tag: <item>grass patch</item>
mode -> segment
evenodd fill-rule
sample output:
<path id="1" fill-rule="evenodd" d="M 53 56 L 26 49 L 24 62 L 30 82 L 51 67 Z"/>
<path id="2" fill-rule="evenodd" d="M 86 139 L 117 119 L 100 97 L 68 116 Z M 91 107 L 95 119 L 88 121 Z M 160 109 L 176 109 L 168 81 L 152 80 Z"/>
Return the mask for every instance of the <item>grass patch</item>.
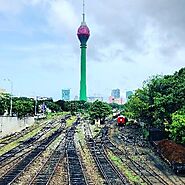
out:
<path id="1" fill-rule="evenodd" d="M 139 159 L 139 157 L 137 156 L 131 156 L 131 159 L 135 161 L 138 161 Z"/>
<path id="2" fill-rule="evenodd" d="M 139 176 L 137 175 L 132 175 L 134 174 L 130 171 L 126 169 L 127 170 L 124 170 L 125 177 L 126 175 L 128 179 L 134 183 L 142 185 L 146 185 L 146 183 L 141 182 L 141 180 Z"/>
<path id="3" fill-rule="evenodd" d="M 71 127 L 74 122 L 75 122 L 76 118 L 76 116 L 72 116 L 71 118 L 66 121 L 66 128 L 67 128 Z"/>
<path id="4" fill-rule="evenodd" d="M 21 142 L 34 136 L 43 128 L 41 126 L 33 130 L 27 134 L 21 137 L 15 141 L 12 142 L 2 147 L 0 151 L 0 155 L 2 155 L 8 151 L 18 146 L 20 143 Z"/>
<path id="5" fill-rule="evenodd" d="M 97 136 L 99 133 L 101 129 L 101 126 L 97 124 L 91 125 L 92 124 L 89 125 L 93 136 L 93 138 Z"/>
<path id="6" fill-rule="evenodd" d="M 110 151 L 109 156 L 111 161 L 113 161 L 113 162 L 117 167 L 121 168 L 122 166 L 122 162 L 120 158 L 116 156 L 111 152 Z"/>
<path id="7" fill-rule="evenodd" d="M 143 129 L 143 135 L 146 140 L 149 136 L 149 131 L 145 129 Z"/>
<path id="8" fill-rule="evenodd" d="M 52 128 L 51 130 L 50 128 L 50 131 L 44 135 L 45 138 L 50 136 L 51 134 L 52 133 L 59 129 L 60 125 L 56 125 L 58 126 Z"/>
<path id="9" fill-rule="evenodd" d="M 79 141 L 82 146 L 86 145 L 85 144 L 84 135 L 82 130 L 79 126 L 77 129 L 77 136 Z"/>
<path id="10" fill-rule="evenodd" d="M 15 141 L 12 142 L 6 145 L 1 147 L 0 154 L 0 156 L 12 149 L 18 146 L 20 143 L 21 142 L 28 139 L 33 137 L 34 136 L 45 126 L 47 122 L 42 120 L 41 122 L 41 120 L 37 122 L 31 126 L 30 127 L 30 132 L 29 132 Z M 61 112 L 57 113 L 51 113 L 49 117 L 47 118 L 50 119 L 51 119 L 55 117 L 65 115 L 69 113 L 67 112 Z M 47 135 L 52 132 L 58 129 L 58 127 L 57 129 L 56 127 L 50 130 L 52 131 L 47 134 L 45 135 Z M 7 138 L 2 138 L 0 141 L 3 142 L 1 141 L 5 141 L 9 138 L 5 137 Z"/>
<path id="11" fill-rule="evenodd" d="M 55 117 L 62 116 L 69 114 L 69 112 L 58 112 L 56 113 L 47 113 L 46 117 L 47 119 L 51 119 Z"/>
<path id="12" fill-rule="evenodd" d="M 143 183 L 141 178 L 139 178 L 141 177 L 135 174 L 126 167 L 119 157 L 118 157 L 113 154 L 114 153 L 110 151 L 109 150 L 108 155 L 110 159 L 115 165 L 117 167 L 118 167 L 121 172 L 123 172 L 123 173 L 131 183 L 141 185 L 146 185 L 146 183 Z"/>
<path id="13" fill-rule="evenodd" d="M 31 138 L 36 135 L 40 130 L 41 132 L 42 127 L 39 127 L 35 129 L 31 132 L 23 136 L 16 141 L 20 142 L 23 141 L 29 138 Z"/>

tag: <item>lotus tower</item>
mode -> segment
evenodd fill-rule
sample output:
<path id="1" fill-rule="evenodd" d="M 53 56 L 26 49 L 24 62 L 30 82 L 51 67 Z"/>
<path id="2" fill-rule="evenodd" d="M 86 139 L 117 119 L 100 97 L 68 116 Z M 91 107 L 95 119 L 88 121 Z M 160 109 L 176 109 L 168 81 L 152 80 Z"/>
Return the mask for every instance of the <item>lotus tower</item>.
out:
<path id="1" fill-rule="evenodd" d="M 79 28 L 78 29 L 77 33 L 78 39 L 79 39 L 81 44 L 80 43 L 81 53 L 81 70 L 80 87 L 80 100 L 88 101 L 87 100 L 86 83 L 86 54 L 87 42 L 90 35 L 90 31 L 85 21 L 85 11 L 84 9 L 85 5 L 84 0 L 83 1 L 83 19 Z"/>

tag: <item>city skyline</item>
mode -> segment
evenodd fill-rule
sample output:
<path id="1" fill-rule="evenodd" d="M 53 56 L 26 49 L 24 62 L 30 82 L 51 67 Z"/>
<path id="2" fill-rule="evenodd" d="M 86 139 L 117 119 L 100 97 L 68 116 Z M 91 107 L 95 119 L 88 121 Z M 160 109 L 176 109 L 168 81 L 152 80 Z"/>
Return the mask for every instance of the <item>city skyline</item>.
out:
<path id="1" fill-rule="evenodd" d="M 166 0 L 162 1 L 158 0 L 154 2 L 150 0 L 145 0 L 124 2 L 120 0 L 116 3 L 110 0 L 105 3 L 96 0 L 94 1 L 86 1 L 86 10 L 88 24 L 91 29 L 92 36 L 89 40 L 87 58 L 87 96 L 91 96 L 96 93 L 104 96 L 109 96 L 111 90 L 116 88 L 134 90 L 142 86 L 143 81 L 156 74 L 172 74 L 180 68 L 185 66 L 184 55 L 184 41 L 185 37 L 184 30 L 185 25 L 183 20 L 185 19 L 184 10 L 185 2 L 172 0 L 170 2 Z M 32 0 L 28 1 L 20 0 L 0 0 L 0 21 L 1 25 L 0 32 L 0 88 L 5 89 L 10 92 L 10 83 L 2 81 L 5 78 L 9 78 L 13 83 L 13 94 L 16 96 L 41 96 L 52 97 L 55 99 L 60 99 L 61 93 L 61 88 L 71 88 L 71 98 L 79 94 L 80 68 L 79 58 L 80 60 L 79 43 L 76 35 L 76 31 L 81 21 L 82 1 L 62 0 L 51 1 L 47 0 Z"/>

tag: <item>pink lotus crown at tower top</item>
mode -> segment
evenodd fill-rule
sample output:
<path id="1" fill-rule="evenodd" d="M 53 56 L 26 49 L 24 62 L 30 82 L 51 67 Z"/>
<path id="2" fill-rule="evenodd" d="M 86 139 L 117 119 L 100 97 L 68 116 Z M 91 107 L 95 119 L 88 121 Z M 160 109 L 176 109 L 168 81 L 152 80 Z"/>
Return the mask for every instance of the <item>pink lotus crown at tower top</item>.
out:
<path id="1" fill-rule="evenodd" d="M 80 35 L 83 36 L 81 35 L 90 36 L 90 31 L 88 27 L 86 26 L 88 25 L 83 24 L 78 28 L 77 35 L 80 36 Z"/>

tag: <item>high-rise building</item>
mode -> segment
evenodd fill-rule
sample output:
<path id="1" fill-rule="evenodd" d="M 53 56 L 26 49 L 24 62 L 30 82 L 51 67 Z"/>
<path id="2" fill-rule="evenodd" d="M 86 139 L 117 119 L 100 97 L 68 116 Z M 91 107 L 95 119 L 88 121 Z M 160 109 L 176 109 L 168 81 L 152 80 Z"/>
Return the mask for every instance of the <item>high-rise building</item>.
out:
<path id="1" fill-rule="evenodd" d="M 111 96 L 117 99 L 118 98 L 120 98 L 120 89 L 113 89 L 111 93 Z"/>
<path id="2" fill-rule="evenodd" d="M 62 100 L 67 101 L 71 100 L 70 99 L 70 89 L 62 89 Z"/>
<path id="3" fill-rule="evenodd" d="M 86 85 L 86 52 L 87 44 L 86 44 L 88 39 L 90 35 L 90 31 L 86 24 L 85 19 L 85 11 L 84 9 L 85 5 L 84 0 L 83 1 L 83 19 L 79 28 L 78 29 L 77 34 L 79 41 L 80 39 L 81 46 L 80 44 L 81 52 L 81 71 L 80 88 L 80 100 L 84 100 L 85 101 L 87 100 Z"/>
<path id="4" fill-rule="evenodd" d="M 128 100 L 128 99 L 132 94 L 133 96 L 133 91 L 126 91 L 126 100 Z"/>

